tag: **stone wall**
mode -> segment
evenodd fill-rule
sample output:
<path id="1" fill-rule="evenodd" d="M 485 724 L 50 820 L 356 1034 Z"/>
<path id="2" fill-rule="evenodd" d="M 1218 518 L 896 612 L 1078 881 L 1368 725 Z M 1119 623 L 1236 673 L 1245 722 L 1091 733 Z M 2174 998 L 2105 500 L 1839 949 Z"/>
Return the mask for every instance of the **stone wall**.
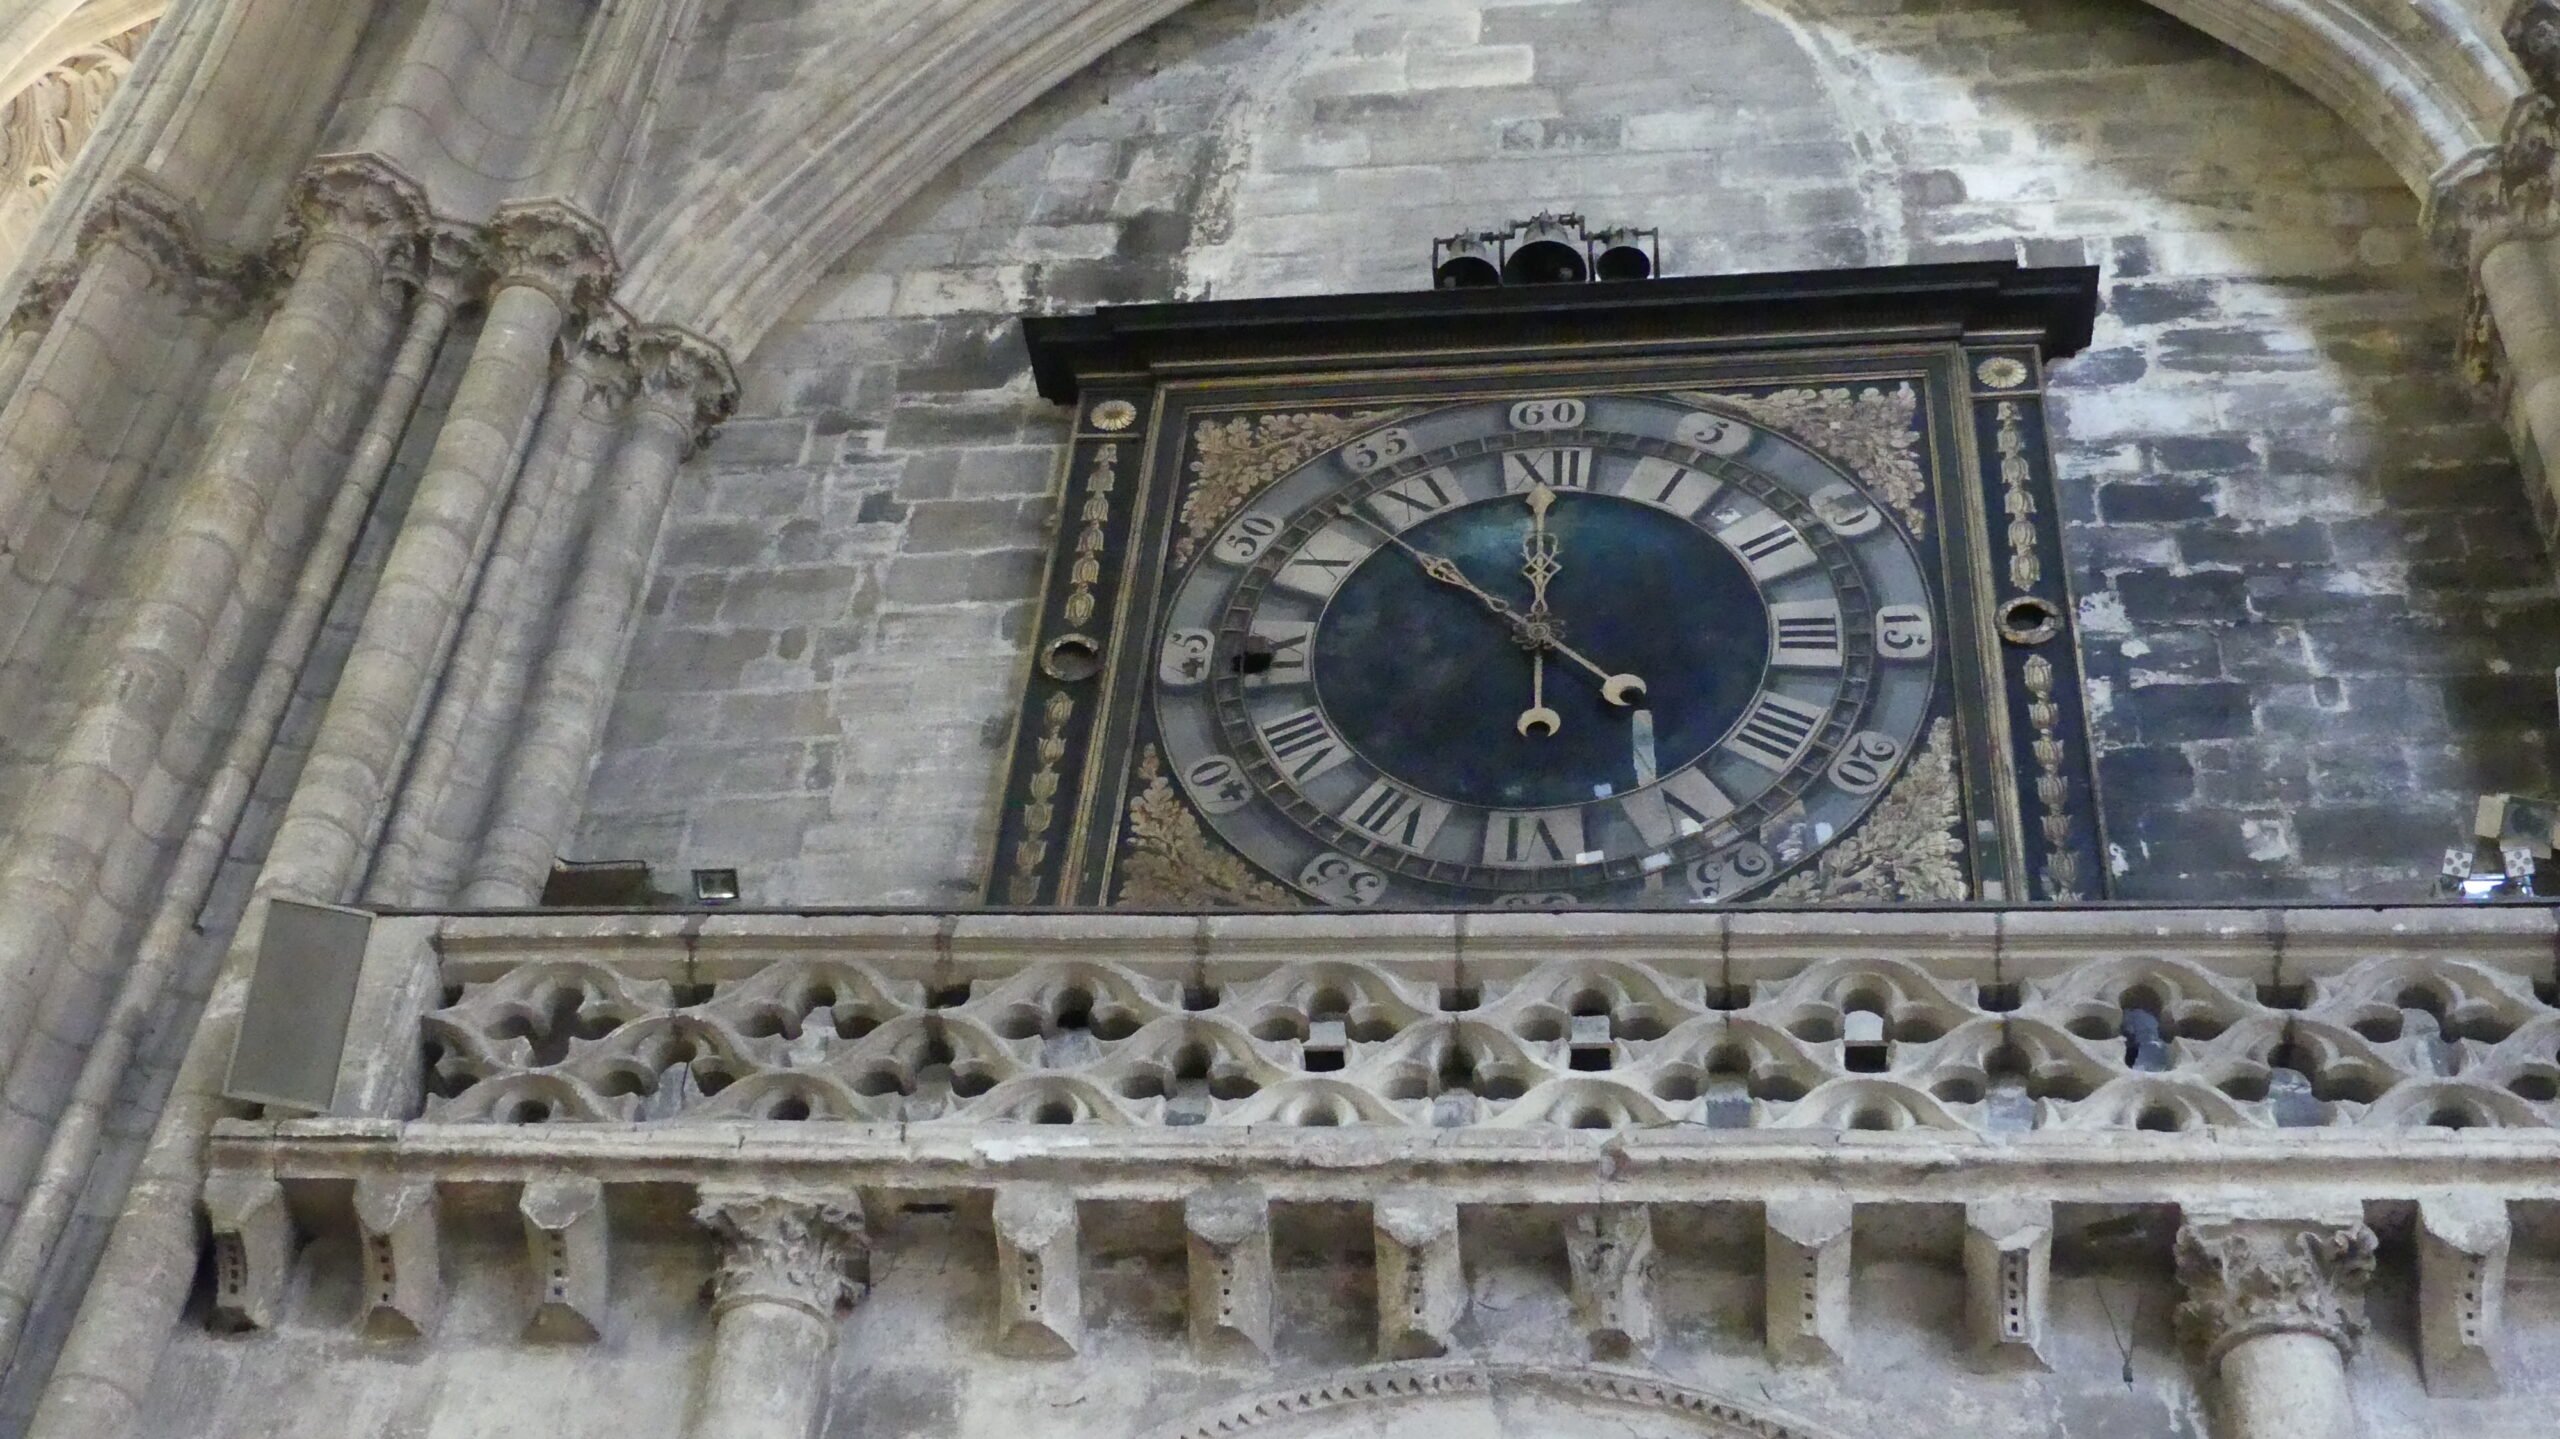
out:
<path id="1" fill-rule="evenodd" d="M 1062 424 L 1029 390 L 1013 314 L 1143 300 L 1402 288 L 1421 284 L 1430 237 L 1554 205 L 1663 228 L 1673 274 L 2001 256 L 2105 266 L 2106 307 L 2093 351 L 2059 369 L 2061 464 L 2120 895 L 2188 898 L 2414 896 L 2477 790 L 2547 788 L 2559 613 L 2503 439 L 2454 372 L 2459 285 L 2423 254 L 2414 200 L 2334 116 L 2255 65 L 2143 8 L 2094 0 L 1794 1 L 1206 0 L 1028 108 L 869 239 L 748 362 L 745 413 L 696 464 L 669 521 L 646 617 L 574 854 L 741 867 L 752 902 L 958 902 L 976 894 Z M 709 16 L 695 94 L 730 93 L 838 17 L 811 5 L 733 7 Z M 722 123 L 699 102 L 671 110 L 668 144 Z"/>

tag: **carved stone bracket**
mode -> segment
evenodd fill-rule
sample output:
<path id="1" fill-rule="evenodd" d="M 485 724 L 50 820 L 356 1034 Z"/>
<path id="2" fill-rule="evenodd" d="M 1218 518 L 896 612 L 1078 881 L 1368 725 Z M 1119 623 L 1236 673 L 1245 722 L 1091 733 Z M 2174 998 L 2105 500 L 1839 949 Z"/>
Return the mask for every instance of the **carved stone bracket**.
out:
<path id="1" fill-rule="evenodd" d="M 2346 1214 L 2315 1217 L 2190 1213 L 2176 1240 L 2177 1277 L 2188 1296 L 2177 1313 L 2179 1327 L 2203 1349 L 2209 1373 L 2234 1346 L 2258 1335 L 2305 1332 L 2327 1338 L 2345 1355 L 2351 1354 L 2364 1326 L 2364 1289 L 2374 1269 L 2376 1238 L 2360 1219 Z"/>
<path id="2" fill-rule="evenodd" d="M 721 1251 L 711 1290 L 714 1315 L 743 1304 L 773 1304 L 796 1308 L 830 1323 L 863 1296 L 868 1259 L 868 1236 L 861 1204 L 852 1196 L 794 1194 L 763 1190 L 705 1188 L 700 1192 L 694 1218 L 721 1238 Z"/>
<path id="3" fill-rule="evenodd" d="M 1081 1335 L 1079 1227 L 1076 1200 L 1065 1188 L 1043 1184 L 1015 1184 L 999 1189 L 992 1209 L 998 1247 L 996 1348 L 1016 1357 L 1059 1358 L 1075 1354 Z"/>
<path id="4" fill-rule="evenodd" d="M 1785 1362 L 1834 1362 L 1845 1355 L 1848 1340 L 1853 1206 L 1845 1197 L 1822 1196 L 1769 1202 L 1765 1207 L 1764 1275 L 1766 1344 L 1772 1357 Z"/>
<path id="5" fill-rule="evenodd" d="M 365 1272 L 361 1325 L 369 1335 L 386 1338 L 416 1338 L 430 1333 L 441 1307 L 444 1290 L 438 1230 L 438 1202 L 435 1181 L 419 1176 L 367 1175 L 355 1185 L 354 1205 Z"/>
<path id="6" fill-rule="evenodd" d="M 1460 1250 L 1457 1206 L 1450 1197 L 1425 1191 L 1388 1195 L 1373 1206 L 1379 1326 L 1379 1352 L 1383 1359 L 1437 1358 L 1451 1351 L 1454 1329 L 1467 1310 L 1467 1296 Z"/>
<path id="7" fill-rule="evenodd" d="M 207 1179 L 203 1201 L 213 1240 L 216 1288 L 209 1323 L 218 1330 L 237 1331 L 273 1328 L 278 1320 L 288 1284 L 295 1247 L 295 1232 L 281 1185 L 270 1174 L 216 1173 Z"/>
<path id="8" fill-rule="evenodd" d="M 2039 1368 L 2050 1367 L 2044 1351 L 2053 1230 L 2052 1206 L 2044 1201 L 1980 1201 L 1967 1205 L 1964 1259 L 1967 1282 L 1968 1327 L 1975 1351 L 1990 1361 Z"/>
<path id="9" fill-rule="evenodd" d="M 562 1342 L 592 1342 L 601 1337 L 609 1290 L 609 1240 L 602 1185 L 592 1178 L 562 1178 L 525 1185 L 519 1202 L 530 1266 L 536 1281 L 536 1308 L 524 1332 L 528 1339 Z"/>
<path id="10" fill-rule="evenodd" d="M 2472 1397 L 2494 1394 L 2502 1387 L 2494 1356 L 2502 1326 L 2503 1299 L 2512 1233 L 2504 1202 L 2481 1196 L 2423 1198 L 2418 1204 L 2419 1350 L 2423 1381 L 2431 1394 Z"/>
<path id="11" fill-rule="evenodd" d="M 606 302 L 620 277 L 610 236 L 599 222 L 574 205 L 555 199 L 511 203 L 500 208 L 488 225 L 487 236 L 495 282 L 499 287 L 528 286 L 547 293 L 567 316 L 584 316 Z"/>
<path id="12" fill-rule="evenodd" d="M 1624 1358 L 1636 1355 L 1653 1341 L 1655 1325 L 1653 1283 L 1656 1258 L 1650 1207 L 1642 1205 L 1617 1205 L 1585 1211 L 1567 1222 L 1565 1235 L 1573 1309 L 1595 1358 Z"/>
<path id="13" fill-rule="evenodd" d="M 1194 1347 L 1202 1357 L 1213 1359 L 1255 1359 L 1269 1354 L 1273 1330 L 1273 1262 L 1267 1201 L 1260 1190 L 1239 1185 L 1196 1191 L 1185 1202 L 1184 1221 L 1188 1238 L 1189 1330 Z"/>

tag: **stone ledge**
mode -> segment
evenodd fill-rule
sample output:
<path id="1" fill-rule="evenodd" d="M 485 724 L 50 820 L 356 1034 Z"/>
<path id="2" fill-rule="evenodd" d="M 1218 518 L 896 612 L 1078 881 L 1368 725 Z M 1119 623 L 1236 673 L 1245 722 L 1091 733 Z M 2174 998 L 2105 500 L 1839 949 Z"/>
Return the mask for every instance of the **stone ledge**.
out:
<path id="1" fill-rule="evenodd" d="M 2288 1203 L 2415 1201 L 2457 1191 L 2503 1201 L 2560 1202 L 2560 1132 L 2217 1134 L 2204 1136 L 2044 1133 L 2010 1142 L 1934 1133 L 1800 1135 L 1684 1129 L 1610 1134 L 1569 1131 L 1310 1131 L 1288 1128 L 1099 1131 L 1026 1125 L 931 1129 L 800 1123 L 497 1126 L 338 1120 L 232 1121 L 218 1125 L 210 1146 L 216 1173 L 269 1175 L 292 1187 L 339 1185 L 361 1175 L 395 1170 L 451 1184 L 514 1184 L 572 1174 L 612 1186 L 690 1184 L 736 1179 L 881 1191 L 976 1191 L 1027 1179 L 1061 1184 L 1083 1200 L 1177 1201 L 1209 1182 L 1252 1182 L 1277 1202 L 1338 1202 L 1421 1181 L 1458 1203 L 1746 1203 L 1818 1192 L 1865 1204 L 1949 1204 L 2018 1196 L 2085 1204 L 2225 1204 L 2281 1191 Z"/>

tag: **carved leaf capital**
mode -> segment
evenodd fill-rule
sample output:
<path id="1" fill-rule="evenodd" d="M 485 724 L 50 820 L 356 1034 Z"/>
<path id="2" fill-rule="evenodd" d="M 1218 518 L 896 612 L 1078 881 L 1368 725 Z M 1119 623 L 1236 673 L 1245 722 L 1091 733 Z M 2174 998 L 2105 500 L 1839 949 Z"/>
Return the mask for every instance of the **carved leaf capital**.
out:
<path id="1" fill-rule="evenodd" d="M 610 236 L 598 221 L 564 200 L 542 200 L 509 204 L 501 208 L 488 225 L 487 238 L 493 276 L 500 287 L 522 285 L 542 290 L 570 314 L 592 311 L 611 293 L 620 276 Z"/>
<path id="2" fill-rule="evenodd" d="M 637 376 L 637 400 L 691 430 L 695 448 L 707 443 L 712 432 L 736 411 L 740 391 L 735 369 L 725 351 L 712 341 L 679 326 L 655 325 L 635 330 L 631 348 L 631 360 Z"/>
<path id="3" fill-rule="evenodd" d="M 703 1189 L 693 1217 L 719 1237 L 722 1251 L 712 1284 L 714 1313 L 746 1303 L 774 1303 L 798 1308 L 828 1320 L 851 1308 L 865 1290 L 858 1273 L 868 1258 L 868 1242 L 863 1213 L 857 1199 L 748 1190 Z"/>
<path id="4" fill-rule="evenodd" d="M 131 173 L 110 189 L 87 213 L 81 227 L 79 248 L 84 255 L 102 243 L 120 243 L 142 256 L 160 276 L 173 280 L 191 280 L 209 267 L 197 242 L 193 221 L 182 203 L 139 172 Z"/>
<path id="5" fill-rule="evenodd" d="M 2510 8 L 2500 33 L 2534 90 L 2546 95 L 2560 96 L 2560 0 L 2520 0 Z"/>
<path id="6" fill-rule="evenodd" d="M 2216 1364 L 2232 1346 L 2259 1335 L 2289 1332 L 2319 1334 L 2350 1354 L 2364 1326 L 2364 1291 L 2375 1265 L 2376 1236 L 2364 1224 L 2283 1219 L 2206 1217 L 2189 1219 L 2176 1242 L 2177 1275 L 2188 1296 L 2176 1315 L 2181 1329 L 2205 1350 L 2209 1364 Z"/>
<path id="7" fill-rule="evenodd" d="M 427 229 L 430 214 L 422 192 L 415 183 L 381 158 L 367 153 L 320 156 L 297 180 L 292 212 L 306 253 L 311 246 L 327 241 L 353 243 L 384 267 L 407 258 Z"/>
<path id="8" fill-rule="evenodd" d="M 430 225 L 424 237 L 422 270 L 418 276 L 423 294 L 451 308 L 458 308 L 481 292 L 487 280 L 488 255 L 478 228 L 444 221 Z"/>

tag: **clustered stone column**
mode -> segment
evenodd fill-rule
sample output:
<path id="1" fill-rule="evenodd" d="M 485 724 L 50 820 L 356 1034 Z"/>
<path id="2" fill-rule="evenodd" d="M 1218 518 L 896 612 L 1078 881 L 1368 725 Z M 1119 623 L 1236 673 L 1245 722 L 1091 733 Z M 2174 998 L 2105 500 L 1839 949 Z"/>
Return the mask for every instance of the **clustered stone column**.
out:
<path id="1" fill-rule="evenodd" d="M 353 159 L 314 168 L 298 200 L 307 234 L 300 271 L 261 339 L 159 545 L 139 570 L 146 584 L 62 747 L 28 799 L 0 864 L 0 972 L 0 1068 L 12 1062 L 28 1033 L 43 986 L 73 946 L 82 911 L 99 886 L 99 868 L 124 827 L 201 668 L 219 654 L 217 627 L 277 497 L 312 489 L 306 435 L 349 359 L 364 320 L 381 301 L 384 274 L 395 249 L 413 243 L 424 222 L 423 204 L 412 186 L 379 165 Z"/>
<path id="2" fill-rule="evenodd" d="M 597 224 L 564 205 L 545 203 L 504 209 L 490 227 L 494 292 L 480 335 L 330 703 L 268 861 L 260 886 L 266 893 L 326 901 L 341 898 L 386 815 L 390 782 L 407 750 L 421 698 L 451 643 L 500 509 L 550 386 L 552 349 L 570 318 L 593 305 L 614 277 L 609 241 Z"/>
<path id="3" fill-rule="evenodd" d="M 712 1296 L 715 1331 L 708 1369 L 686 1431 L 692 1439 L 810 1439 L 825 1405 L 839 1320 L 863 1294 L 868 1248 L 863 1212 L 852 1197 L 705 1188 L 694 1216 L 718 1235 L 722 1245 Z"/>
<path id="4" fill-rule="evenodd" d="M 655 326 L 640 333 L 633 349 L 640 387 L 565 606 L 559 634 L 539 674 L 514 753 L 508 762 L 462 903 L 472 907 L 514 907 L 533 903 L 581 802 L 589 767 L 616 692 L 655 541 L 680 463 L 705 433 L 733 408 L 738 388 L 728 363 L 715 346 L 682 330 Z"/>
<path id="5" fill-rule="evenodd" d="M 2201 1351 L 2204 1379 L 2221 1439 L 2354 1439 L 2356 1424 L 2344 1367 L 2364 1326 L 2364 1290 L 2374 1268 L 2375 1236 L 2354 1211 L 2309 1217 L 2190 1212 L 2176 1242 L 2177 1273 L 2188 1297 L 2178 1312 L 2179 1324 Z"/>
<path id="6" fill-rule="evenodd" d="M 2511 110 L 2494 164 L 2439 192 L 2434 205 L 2449 240 L 2461 248 L 2477 279 L 2472 332 L 2467 341 L 2475 369 L 2500 381 L 2509 430 L 2531 486 L 2530 497 L 2547 540 L 2560 540 L 2560 426 L 2560 0 L 2522 0 L 2511 10 L 2502 34 L 2533 87 Z"/>
<path id="7" fill-rule="evenodd" d="M 415 291 L 406 332 L 273 637 L 225 751 L 203 794 L 126 978 L 37 1167 L 28 1202 L 0 1250 L 0 1354 L 12 1347 L 94 1160 L 117 1088 L 146 1036 L 196 930 L 197 920 L 347 567 L 355 545 L 459 306 L 478 281 L 479 257 L 475 238 L 457 227 L 439 226 L 428 237 L 421 270 L 403 278 Z"/>

